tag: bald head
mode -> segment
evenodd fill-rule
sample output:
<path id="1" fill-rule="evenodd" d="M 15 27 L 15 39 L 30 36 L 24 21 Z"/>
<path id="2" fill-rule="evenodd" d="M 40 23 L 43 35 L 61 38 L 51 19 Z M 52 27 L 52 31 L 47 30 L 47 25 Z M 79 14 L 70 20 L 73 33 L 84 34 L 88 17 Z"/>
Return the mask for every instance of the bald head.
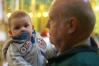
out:
<path id="1" fill-rule="evenodd" d="M 54 0 L 51 6 L 49 13 L 49 19 L 47 25 L 47 26 L 49 29 L 50 35 L 50 39 L 53 44 L 61 51 L 71 48 L 73 45 L 78 43 L 82 41 L 87 39 L 90 35 L 93 30 L 95 23 L 95 16 L 91 6 L 89 2 L 89 0 Z"/>
<path id="2" fill-rule="evenodd" d="M 95 24 L 95 16 L 91 6 L 89 2 L 89 0 L 54 0 L 54 1 L 51 7 L 49 14 L 51 16 L 55 16 L 53 17 L 59 19 L 63 21 L 64 20 L 65 23 L 66 21 L 65 20 L 69 19 L 70 17 L 74 17 L 79 21 L 78 24 L 78 29 L 79 35 L 83 35 L 86 34 L 86 38 L 89 36 L 93 29 Z"/>

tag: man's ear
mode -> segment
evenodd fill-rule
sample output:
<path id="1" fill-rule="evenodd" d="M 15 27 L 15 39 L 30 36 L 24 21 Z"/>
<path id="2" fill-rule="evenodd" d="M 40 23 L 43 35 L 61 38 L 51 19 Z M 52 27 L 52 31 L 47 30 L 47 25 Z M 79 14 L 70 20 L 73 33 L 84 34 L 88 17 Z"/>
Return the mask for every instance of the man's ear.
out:
<path id="1" fill-rule="evenodd" d="M 10 30 L 8 30 L 8 32 L 11 36 L 12 35 L 12 31 Z"/>
<path id="2" fill-rule="evenodd" d="M 68 24 L 68 33 L 71 34 L 75 32 L 77 30 L 78 22 L 77 18 L 73 17 L 71 17 L 70 19 L 69 17 Z"/>

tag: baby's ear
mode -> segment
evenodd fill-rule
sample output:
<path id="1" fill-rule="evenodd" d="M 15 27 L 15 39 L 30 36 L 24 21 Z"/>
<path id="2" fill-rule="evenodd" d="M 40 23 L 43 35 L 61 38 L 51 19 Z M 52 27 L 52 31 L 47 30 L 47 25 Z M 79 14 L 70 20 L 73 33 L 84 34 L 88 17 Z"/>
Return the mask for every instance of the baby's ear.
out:
<path id="1" fill-rule="evenodd" d="M 11 30 L 8 30 L 8 32 L 11 36 L 12 34 Z"/>
<path id="2" fill-rule="evenodd" d="M 34 25 L 32 25 L 32 30 L 34 30 Z"/>

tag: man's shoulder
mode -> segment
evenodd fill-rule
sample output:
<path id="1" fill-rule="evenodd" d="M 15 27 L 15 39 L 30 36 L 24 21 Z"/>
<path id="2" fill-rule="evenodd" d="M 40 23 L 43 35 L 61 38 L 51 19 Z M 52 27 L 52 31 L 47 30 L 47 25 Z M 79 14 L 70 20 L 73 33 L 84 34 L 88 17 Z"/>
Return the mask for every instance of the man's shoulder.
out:
<path id="1" fill-rule="evenodd" d="M 73 66 L 78 66 L 78 65 L 82 66 L 86 65 L 87 66 L 91 66 L 89 65 L 93 66 L 98 66 L 99 65 L 99 55 L 93 52 L 80 52 L 74 55 L 69 57 L 70 58 L 66 58 L 61 62 L 58 64 L 60 65 L 64 66 L 62 65 Z M 98 65 L 97 65 L 97 64 L 98 64 Z"/>
<path id="2" fill-rule="evenodd" d="M 68 60 L 70 61 L 76 62 L 74 64 L 80 64 L 81 65 L 81 64 L 84 65 L 85 63 L 87 65 L 97 66 L 97 65 L 95 65 L 95 64 L 99 64 L 98 62 L 99 62 L 99 55 L 97 53 L 94 52 L 80 52 L 69 58 Z M 94 64 L 94 65 L 93 65 Z"/>
<path id="3" fill-rule="evenodd" d="M 85 59 L 90 58 L 97 58 L 95 57 L 99 58 L 99 57 L 98 53 L 94 52 L 80 52 L 74 55 L 76 56 L 73 57 Z"/>
<path id="4" fill-rule="evenodd" d="M 63 58 L 61 57 L 61 59 L 58 58 L 55 62 L 52 61 L 51 63 L 51 66 L 57 65 L 57 66 L 78 66 L 78 65 L 83 66 L 86 65 L 89 66 L 92 65 L 92 66 L 98 66 L 99 65 L 99 55 L 94 52 L 79 52 L 79 53 L 75 53 L 74 55 L 71 55 L 72 56 L 64 57 Z M 60 61 L 61 60 L 61 61 Z M 97 65 L 98 64 L 98 65 Z"/>

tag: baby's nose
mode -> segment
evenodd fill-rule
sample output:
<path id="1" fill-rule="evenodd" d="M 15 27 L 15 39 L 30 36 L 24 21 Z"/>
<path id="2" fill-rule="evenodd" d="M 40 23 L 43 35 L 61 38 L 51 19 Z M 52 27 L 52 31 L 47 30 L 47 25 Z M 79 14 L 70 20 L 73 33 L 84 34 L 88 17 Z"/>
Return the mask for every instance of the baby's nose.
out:
<path id="1" fill-rule="evenodd" d="M 21 30 L 21 33 L 24 33 L 25 31 L 26 30 Z"/>
<path id="2" fill-rule="evenodd" d="M 20 29 L 22 30 L 20 31 L 21 33 L 26 32 L 25 28 L 24 27 Z"/>

